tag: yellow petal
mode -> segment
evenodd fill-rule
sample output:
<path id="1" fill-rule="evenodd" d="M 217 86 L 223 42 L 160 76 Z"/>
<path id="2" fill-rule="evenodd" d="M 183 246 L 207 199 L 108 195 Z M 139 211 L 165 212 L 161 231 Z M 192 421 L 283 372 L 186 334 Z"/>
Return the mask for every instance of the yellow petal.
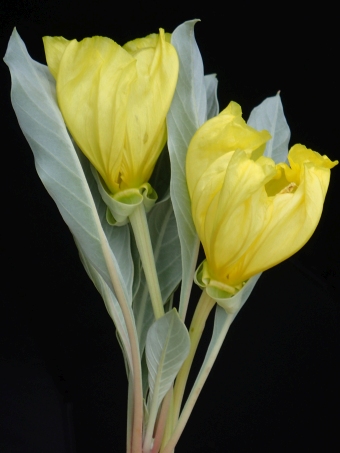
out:
<path id="1" fill-rule="evenodd" d="M 226 161 L 223 156 L 210 166 L 197 185 L 194 193 L 192 208 L 196 227 L 199 219 L 201 224 L 197 229 L 199 233 L 208 262 L 214 278 L 225 279 L 227 272 L 234 264 L 248 249 L 263 227 L 266 215 L 267 197 L 264 186 L 267 180 L 276 172 L 274 162 L 267 158 L 261 158 L 255 162 L 242 151 L 236 151 L 232 156 L 224 171 L 221 170 L 217 178 L 212 171 L 214 166 L 222 167 L 222 160 Z M 213 200 L 209 199 L 212 184 L 217 184 L 213 191 L 214 195 Z M 201 184 L 201 180 L 206 181 L 205 188 Z"/>
<path id="2" fill-rule="evenodd" d="M 299 173 L 300 179 L 299 185 L 293 185 L 290 190 L 282 190 L 274 196 L 268 198 L 269 202 L 267 210 L 266 221 L 264 227 L 237 265 L 229 274 L 229 281 L 234 284 L 246 280 L 252 276 L 277 264 L 288 258 L 298 251 L 309 239 L 315 230 L 319 222 L 330 178 L 330 167 L 334 166 L 337 162 L 332 162 L 325 156 L 321 158 L 319 154 L 307 149 L 301 145 L 292 148 L 289 154 L 289 161 L 294 163 L 294 171 Z M 285 172 L 289 172 L 288 166 Z"/>
<path id="3" fill-rule="evenodd" d="M 164 146 L 166 139 L 166 115 L 169 109 L 177 82 L 178 70 L 178 57 L 175 49 L 169 42 L 169 35 L 160 30 L 160 35 L 153 35 L 127 43 L 123 48 L 109 38 L 100 37 L 86 38 L 80 42 L 48 37 L 44 39 L 47 61 L 52 73 L 56 77 L 58 103 L 67 126 L 78 145 L 100 174 L 112 194 L 131 188 L 138 188 L 148 181 L 158 157 Z"/>
<path id="4" fill-rule="evenodd" d="M 314 231 L 319 221 L 330 178 L 330 171 L 337 163 L 301 145 L 295 145 L 290 151 L 288 157 L 290 166 L 284 163 L 276 165 L 273 160 L 260 155 L 266 141 L 270 136 L 265 130 L 260 133 L 245 125 L 241 117 L 241 108 L 233 102 L 217 117 L 209 121 L 198 130 L 189 145 L 186 172 L 194 222 L 207 258 L 202 267 L 202 283 L 233 295 L 251 277 L 271 267 L 289 257 L 301 248 L 308 240 Z"/>
<path id="5" fill-rule="evenodd" d="M 159 38 L 159 34 L 151 34 L 143 38 L 138 38 L 134 40 L 130 41 L 123 45 L 123 48 L 132 55 L 134 56 L 139 52 L 144 49 L 149 48 L 155 48 L 157 44 Z M 164 37 L 166 41 L 166 42 L 171 43 L 171 34 L 169 33 L 164 33 Z M 159 30 L 163 33 L 163 29 Z"/>
<path id="6" fill-rule="evenodd" d="M 164 32 L 161 28 L 159 35 L 151 35 L 145 38 L 130 42 L 125 47 L 136 59 L 136 78 L 131 85 L 127 107 L 126 137 L 124 145 L 124 153 L 122 165 L 122 187 L 138 187 L 150 177 L 158 157 L 166 142 L 166 116 L 171 104 L 177 81 L 178 73 L 178 57 L 175 49 L 170 43 L 166 41 Z"/>
<path id="7" fill-rule="evenodd" d="M 321 167 L 328 168 L 330 169 L 334 167 L 338 164 L 338 161 L 332 161 L 325 155 L 321 155 L 313 150 L 309 149 L 305 146 L 300 144 L 295 144 L 290 150 L 288 156 L 288 160 L 293 168 L 294 164 L 301 165 L 304 163 L 312 163 L 316 166 Z"/>
<path id="8" fill-rule="evenodd" d="M 110 38 L 98 37 L 87 38 L 79 42 L 75 40 L 69 42 L 60 62 L 57 79 L 57 93 L 59 105 L 68 128 L 80 148 L 99 172 L 109 188 L 113 193 L 117 191 L 125 137 L 128 98 L 130 93 L 130 85 L 136 77 L 136 61 L 123 49 Z"/>
<path id="9" fill-rule="evenodd" d="M 219 157 L 225 154 L 239 149 L 244 151 L 255 159 L 261 155 L 265 148 L 265 144 L 271 137 L 267 131 L 263 131 L 259 132 L 247 125 L 242 118 L 242 113 L 241 108 L 236 102 L 231 102 L 219 115 L 206 122 L 194 135 L 189 145 L 186 162 L 186 169 L 188 189 L 191 196 L 199 179 L 212 162 L 216 161 Z"/>
<path id="10" fill-rule="evenodd" d="M 64 52 L 68 45 L 70 41 L 69 41 L 62 37 L 56 37 L 44 36 L 43 39 L 47 63 L 50 71 L 55 79 L 57 78 L 60 62 L 64 53 Z"/>

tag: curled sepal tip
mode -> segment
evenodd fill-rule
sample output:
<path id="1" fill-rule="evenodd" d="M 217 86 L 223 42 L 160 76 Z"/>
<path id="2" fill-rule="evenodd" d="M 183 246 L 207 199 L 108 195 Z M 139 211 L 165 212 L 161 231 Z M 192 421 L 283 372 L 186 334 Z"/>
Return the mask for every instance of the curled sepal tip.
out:
<path id="1" fill-rule="evenodd" d="M 105 183 L 93 166 L 92 168 L 92 172 L 97 183 L 98 189 L 101 195 L 101 196 L 107 207 L 106 218 L 109 224 L 116 226 L 122 226 L 129 222 L 129 218 L 134 211 L 139 205 L 144 204 L 145 211 L 149 212 L 156 202 L 158 197 L 156 192 L 149 183 L 144 183 L 138 188 L 132 188 L 121 191 L 114 195 L 111 195 Z"/>
<path id="2" fill-rule="evenodd" d="M 235 314 L 240 310 L 250 295 L 254 287 L 261 275 L 260 273 L 250 278 L 248 281 L 244 282 L 236 287 L 227 287 L 227 285 L 222 288 L 220 283 L 209 278 L 206 267 L 208 262 L 205 260 L 200 265 L 196 271 L 194 279 L 195 283 L 203 289 L 205 289 L 208 295 L 229 314 Z"/>

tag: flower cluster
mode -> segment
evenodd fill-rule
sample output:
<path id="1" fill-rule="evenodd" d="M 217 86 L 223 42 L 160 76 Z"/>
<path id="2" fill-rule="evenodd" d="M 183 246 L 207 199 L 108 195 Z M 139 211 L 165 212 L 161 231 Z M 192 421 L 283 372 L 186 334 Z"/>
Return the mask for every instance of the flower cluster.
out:
<path id="1" fill-rule="evenodd" d="M 330 170 L 336 163 L 301 145 L 295 145 L 288 154 L 289 165 L 275 162 L 263 154 L 267 142 L 271 137 L 267 131 L 257 131 L 246 124 L 242 117 L 241 107 L 232 101 L 218 116 L 205 123 L 192 138 L 187 155 L 186 172 L 194 222 L 207 257 L 200 269 L 200 285 L 217 289 L 228 295 L 233 295 L 252 276 L 286 259 L 302 247 L 313 233 L 319 221 L 330 177 Z M 109 38 L 97 37 L 69 41 L 61 37 L 44 37 L 44 43 L 48 65 L 56 80 L 58 102 L 65 121 L 74 139 L 99 173 L 112 195 L 131 188 L 139 188 L 149 180 L 158 157 L 166 141 L 166 115 L 170 107 L 178 76 L 178 57 L 175 49 L 170 43 L 170 36 L 161 29 L 159 35 L 155 34 L 129 42 L 122 47 Z"/>
<path id="2" fill-rule="evenodd" d="M 12 101 L 20 124 L 33 150 L 39 175 L 58 207 L 73 235 L 86 271 L 103 297 L 107 309 L 116 327 L 129 378 L 127 440 L 127 453 L 169 453 L 173 452 L 233 320 L 249 296 L 261 272 L 290 257 L 306 243 L 318 226 L 330 178 L 330 170 L 338 163 L 299 144 L 288 150 L 282 131 L 288 136 L 289 127 L 274 114 L 266 100 L 254 115 L 252 124 L 270 125 L 273 137 L 265 130 L 255 130 L 243 120 L 240 106 L 232 101 L 221 113 L 202 124 L 208 118 L 218 113 L 215 76 L 205 76 L 193 32 L 195 21 L 188 21 L 178 27 L 171 36 L 160 29 L 159 33 L 129 42 L 122 47 L 111 39 L 97 36 L 79 42 L 58 37 L 45 37 L 44 42 L 48 67 L 56 82 L 55 86 L 48 69 L 30 58 L 17 32 L 13 32 L 5 59 L 12 72 Z M 208 316 L 216 304 L 214 333 L 199 373 L 185 403 L 183 399 L 189 374 Z M 203 289 L 189 328 L 184 324 L 193 280 Z M 148 181 L 168 138 L 172 184 L 169 189 L 169 168 L 163 167 L 166 148 L 151 181 L 162 196 L 157 204 L 157 194 Z M 195 272 L 199 246 L 198 236 L 204 248 L 205 259 Z M 172 307 L 172 297 L 182 280 L 178 309 Z M 93 166 L 80 156 L 75 142 Z M 279 163 L 271 158 L 271 153 L 283 160 Z M 276 107 L 281 107 L 280 98 L 276 97 Z"/>

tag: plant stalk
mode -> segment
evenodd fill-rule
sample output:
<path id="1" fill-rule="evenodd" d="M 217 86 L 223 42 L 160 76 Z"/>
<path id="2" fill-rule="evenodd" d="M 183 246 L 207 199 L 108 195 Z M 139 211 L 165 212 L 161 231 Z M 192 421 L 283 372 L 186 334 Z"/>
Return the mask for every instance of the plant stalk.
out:
<path id="1" fill-rule="evenodd" d="M 209 315 L 216 302 L 208 296 L 205 290 L 203 290 L 192 319 L 189 331 L 190 339 L 190 351 L 177 376 L 174 388 L 172 422 L 172 430 L 178 420 L 182 403 L 183 397 L 189 374 L 194 358 L 195 354 Z"/>
<path id="2" fill-rule="evenodd" d="M 161 449 L 161 453 L 172 453 L 183 431 L 199 395 L 205 383 L 220 350 L 229 329 L 236 315 L 237 314 L 229 314 L 225 321 L 223 326 L 214 342 L 214 344 L 211 349 L 207 354 L 209 354 L 203 364 L 201 369 L 183 409 L 177 424 L 169 440 L 166 444 L 164 448 Z"/>
<path id="3" fill-rule="evenodd" d="M 143 203 L 140 203 L 129 217 L 142 263 L 149 291 L 154 313 L 156 319 L 158 319 L 164 315 L 163 303 L 156 269 L 152 246 L 145 210 Z"/>
<path id="4" fill-rule="evenodd" d="M 131 372 L 133 381 L 133 419 L 132 428 L 131 449 L 131 453 L 142 453 L 142 435 L 143 413 L 143 398 L 142 383 L 141 364 L 138 340 L 133 314 L 124 292 L 120 279 L 114 264 L 111 258 L 111 251 L 107 242 L 106 236 L 102 232 L 101 244 L 102 242 L 102 250 L 111 281 L 118 301 L 122 311 L 128 334 L 131 350 L 132 368 Z"/>
<path id="5" fill-rule="evenodd" d="M 163 400 L 159 416 L 156 427 L 154 441 L 151 453 L 158 453 L 160 448 L 166 424 L 168 414 L 172 399 L 173 391 L 172 386 L 165 396 Z"/>

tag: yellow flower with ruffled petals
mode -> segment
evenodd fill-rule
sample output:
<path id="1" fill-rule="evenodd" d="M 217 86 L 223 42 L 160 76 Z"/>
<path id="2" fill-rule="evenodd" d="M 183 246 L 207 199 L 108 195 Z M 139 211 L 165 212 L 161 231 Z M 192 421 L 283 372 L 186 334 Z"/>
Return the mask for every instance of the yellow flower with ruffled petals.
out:
<path id="1" fill-rule="evenodd" d="M 262 155 L 266 141 L 271 137 L 267 131 L 258 132 L 247 125 L 242 118 L 240 106 L 233 102 L 219 115 L 208 121 L 196 132 L 189 146 L 186 165 L 187 182 L 192 204 L 192 213 L 195 225 L 206 255 L 206 259 L 200 269 L 200 282 L 202 286 L 215 288 L 226 295 L 235 294 L 249 278 L 275 265 L 293 255 L 309 240 L 319 221 L 330 178 L 330 168 L 338 164 L 302 145 L 294 145 L 288 153 L 289 166 L 284 163 L 276 164 L 273 160 Z"/>
<path id="2" fill-rule="evenodd" d="M 122 47 L 109 38 L 97 36 L 79 41 L 69 41 L 61 37 L 43 37 L 48 67 L 56 80 L 57 97 L 59 106 L 69 131 L 80 148 L 99 173 L 113 195 L 126 189 L 138 188 L 149 180 L 158 157 L 166 142 L 166 115 L 170 106 L 178 78 L 178 58 L 176 50 L 170 43 L 170 36 L 161 29 L 159 33 L 129 42 Z"/>

